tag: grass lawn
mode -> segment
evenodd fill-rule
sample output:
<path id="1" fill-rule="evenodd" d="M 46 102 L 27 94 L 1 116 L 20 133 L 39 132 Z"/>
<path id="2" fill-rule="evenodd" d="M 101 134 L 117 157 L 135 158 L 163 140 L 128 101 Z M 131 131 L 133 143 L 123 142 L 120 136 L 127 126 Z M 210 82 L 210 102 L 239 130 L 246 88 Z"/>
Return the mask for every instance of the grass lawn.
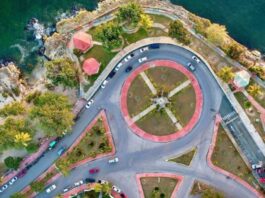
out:
<path id="1" fill-rule="evenodd" d="M 187 80 L 188 80 L 186 76 L 182 73 L 172 68 L 165 67 L 161 66 L 162 67 L 157 67 L 151 68 L 146 71 L 145 72 L 157 90 L 159 91 L 163 90 L 164 92 L 168 93 L 182 83 Z"/>
<path id="2" fill-rule="evenodd" d="M 83 55 L 84 59 L 85 60 L 92 57 L 99 61 L 101 63 L 99 73 L 91 76 L 88 76 L 87 78 L 90 82 L 91 87 L 92 86 L 94 82 L 105 68 L 107 65 L 112 59 L 112 58 L 117 54 L 109 51 L 108 51 L 101 46 L 97 45 L 94 45 L 92 49 L 87 52 L 87 53 Z M 81 66 L 83 63 L 82 61 Z"/>
<path id="3" fill-rule="evenodd" d="M 0 179 L 8 169 L 5 165 L 4 163 L 0 163 Z"/>
<path id="4" fill-rule="evenodd" d="M 243 160 L 240 155 L 235 148 L 224 130 L 220 125 L 219 131 L 218 129 L 217 140 L 216 145 L 213 152 L 212 159 L 213 164 L 236 175 L 238 176 L 247 182 L 251 185 L 255 187 L 254 183 L 256 183 L 256 181 L 252 174 L 250 169 L 248 168 Z"/>
<path id="5" fill-rule="evenodd" d="M 225 196 L 220 192 L 218 191 L 214 188 L 201 182 L 195 181 L 193 185 L 192 190 L 190 194 L 193 195 L 202 195 L 206 197 L 215 197 L 222 198 Z M 207 195 L 209 196 L 206 196 Z"/>
<path id="6" fill-rule="evenodd" d="M 144 28 L 140 28 L 136 33 L 131 34 L 123 33 L 122 35 L 125 40 L 125 43 L 128 45 L 137 41 L 148 37 L 148 33 Z"/>
<path id="7" fill-rule="evenodd" d="M 182 164 L 189 166 L 191 162 L 196 151 L 196 149 L 192 149 L 192 150 L 188 152 L 183 154 L 183 155 L 180 156 L 169 160 L 170 161 Z"/>
<path id="8" fill-rule="evenodd" d="M 101 193 L 97 192 L 96 192 L 93 190 L 90 191 L 79 194 L 80 195 L 75 197 L 86 198 L 96 198 L 100 197 L 99 194 Z M 102 198 L 110 198 L 110 196 L 108 195 L 103 195 Z"/>
<path id="9" fill-rule="evenodd" d="M 189 122 L 195 111 L 195 107 L 196 99 L 195 92 L 192 86 L 190 84 L 189 86 L 179 92 L 170 98 L 171 104 L 170 110 L 171 108 L 171 110 L 182 125 L 183 126 L 184 126 Z"/>
<path id="10" fill-rule="evenodd" d="M 95 157 L 99 154 L 100 154 L 111 151 L 111 148 L 105 133 L 105 129 L 103 125 L 103 121 L 99 118 L 98 120 L 94 126 L 88 131 L 86 131 L 86 135 L 84 137 L 79 143 L 71 152 L 67 152 L 67 154 L 64 159 L 70 162 L 70 164 L 73 164 L 89 157 Z"/>
<path id="11" fill-rule="evenodd" d="M 162 110 L 159 112 L 155 109 L 135 123 L 142 129 L 148 133 L 159 136 L 168 135 L 176 132 L 177 130 L 177 129 L 170 119 L 165 110 Z"/>
<path id="12" fill-rule="evenodd" d="M 127 102 L 128 106 L 129 115 L 132 117 L 138 114 L 145 109 L 151 105 L 151 99 L 153 96 L 150 90 L 140 75 L 138 75 L 134 80 L 131 85 L 128 92 Z"/>
<path id="13" fill-rule="evenodd" d="M 247 114 L 251 122 L 254 126 L 257 131 L 263 140 L 264 142 L 265 140 L 265 131 L 263 129 L 262 124 L 259 120 L 259 122 L 255 121 L 258 119 L 260 120 L 260 116 L 259 112 L 254 108 L 256 107 L 252 107 L 252 111 L 251 115 L 249 115 Z M 245 106 L 248 101 L 246 97 L 245 97 L 243 93 L 239 92 L 238 92 L 234 94 L 240 104 L 241 104 L 242 108 L 246 110 Z"/>
<path id="14" fill-rule="evenodd" d="M 160 195 L 163 194 L 165 195 L 164 198 L 170 198 L 173 191 L 177 183 L 177 180 L 173 178 L 161 177 L 148 177 L 146 178 L 141 178 L 141 182 L 144 193 L 145 198 L 162 197 L 164 197 Z"/>
<path id="15" fill-rule="evenodd" d="M 154 22 L 155 23 L 159 23 L 167 27 L 168 29 L 170 22 L 172 22 L 172 19 L 169 18 L 165 16 L 152 14 L 148 14 Z"/>

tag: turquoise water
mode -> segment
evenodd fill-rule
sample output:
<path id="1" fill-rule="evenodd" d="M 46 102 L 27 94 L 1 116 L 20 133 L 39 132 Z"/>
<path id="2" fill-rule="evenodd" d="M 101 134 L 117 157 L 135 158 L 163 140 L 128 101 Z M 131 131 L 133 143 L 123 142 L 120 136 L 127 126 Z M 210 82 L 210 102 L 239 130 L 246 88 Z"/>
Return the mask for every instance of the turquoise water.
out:
<path id="1" fill-rule="evenodd" d="M 248 47 L 253 49 L 257 49 L 265 53 L 265 0 L 171 0 L 171 2 L 176 4 L 181 5 L 188 10 L 198 15 L 209 19 L 214 22 L 222 24 L 226 26 L 229 34 L 239 42 Z"/>
<path id="2" fill-rule="evenodd" d="M 37 18 L 46 25 L 54 23 L 54 18 L 65 11 L 70 11 L 74 5 L 84 7 L 91 10 L 96 8 L 98 0 L 0 0 L 0 58 L 9 58 L 16 61 L 22 68 L 28 69 L 33 68 L 37 57 L 34 51 L 37 45 L 30 34 L 23 30 L 27 22 L 27 21 L 33 17 Z M 183 6 L 187 9 L 199 15 L 210 19 L 215 22 L 226 25 L 229 32 L 233 37 L 241 43 L 251 48 L 256 48 L 265 53 L 265 0 L 172 0 L 172 2 Z"/>

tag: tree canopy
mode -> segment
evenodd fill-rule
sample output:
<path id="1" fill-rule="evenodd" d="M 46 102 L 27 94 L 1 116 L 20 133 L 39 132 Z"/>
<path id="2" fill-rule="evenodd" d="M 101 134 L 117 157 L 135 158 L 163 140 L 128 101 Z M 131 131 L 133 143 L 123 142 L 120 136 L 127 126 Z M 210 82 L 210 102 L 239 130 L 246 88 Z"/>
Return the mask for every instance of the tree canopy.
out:
<path id="1" fill-rule="evenodd" d="M 181 21 L 180 20 L 176 20 L 172 22 L 171 21 L 169 29 L 169 33 L 168 33 L 170 37 L 175 38 L 180 42 L 186 45 L 190 44 L 191 40 L 190 34 L 187 30 L 183 25 Z"/>
<path id="2" fill-rule="evenodd" d="M 68 130 L 72 127 L 74 115 L 71 110 L 72 110 L 72 106 L 69 101 L 67 97 L 65 96 L 50 92 L 47 92 L 35 98 L 33 102 L 34 106 L 31 110 L 30 114 L 32 118 L 38 122 L 41 128 L 46 134 L 46 135 L 51 137 L 56 136 L 61 136 L 63 132 L 63 131 Z"/>
<path id="3" fill-rule="evenodd" d="M 234 78 L 234 74 L 231 67 L 227 66 L 223 67 L 218 73 L 218 76 L 225 82 L 227 83 Z"/>
<path id="4" fill-rule="evenodd" d="M 1 109 L 0 110 L 0 116 L 2 117 L 6 117 L 12 115 L 17 115 L 25 112 L 25 106 L 20 102 L 13 102 L 11 103 L 10 103 L 6 105 Z"/>
<path id="5" fill-rule="evenodd" d="M 143 10 L 141 9 L 140 5 L 139 5 L 135 3 L 130 3 L 128 4 L 123 6 L 119 8 L 119 9 L 116 15 L 119 22 L 125 22 L 127 26 L 128 25 L 132 25 L 137 26 L 141 19 L 141 14 L 143 14 Z"/>
<path id="6" fill-rule="evenodd" d="M 42 181 L 35 181 L 30 184 L 31 189 L 35 192 L 42 192 L 43 191 L 45 187 L 45 183 Z"/>
<path id="7" fill-rule="evenodd" d="M 228 34 L 226 30 L 226 27 L 218 24 L 211 24 L 206 30 L 206 35 L 208 40 L 213 43 L 221 47 L 224 47 L 226 45 L 226 41 L 228 37 Z"/>
<path id="8" fill-rule="evenodd" d="M 72 61 L 68 58 L 58 58 L 60 59 L 56 59 L 49 61 L 48 60 L 45 64 L 46 69 L 47 67 L 47 77 L 51 80 L 54 85 L 58 85 L 60 84 L 66 87 L 75 87 L 77 86 L 79 81 L 78 78 L 77 70 L 76 69 L 73 61 Z"/>
<path id="9" fill-rule="evenodd" d="M 255 97 L 256 97 L 262 94 L 262 92 L 261 87 L 257 84 L 251 84 L 253 85 L 249 85 L 247 89 L 247 90 L 250 94 L 251 95 Z"/>
<path id="10" fill-rule="evenodd" d="M 18 169 L 20 164 L 22 160 L 23 159 L 19 157 L 15 157 L 15 158 L 11 156 L 10 156 L 4 159 L 4 161 L 5 165 L 9 168 L 17 170 Z"/>
<path id="11" fill-rule="evenodd" d="M 141 17 L 140 23 L 143 28 L 148 29 L 152 27 L 153 23 L 153 21 L 150 16 L 145 14 L 141 14 L 140 18 Z"/>

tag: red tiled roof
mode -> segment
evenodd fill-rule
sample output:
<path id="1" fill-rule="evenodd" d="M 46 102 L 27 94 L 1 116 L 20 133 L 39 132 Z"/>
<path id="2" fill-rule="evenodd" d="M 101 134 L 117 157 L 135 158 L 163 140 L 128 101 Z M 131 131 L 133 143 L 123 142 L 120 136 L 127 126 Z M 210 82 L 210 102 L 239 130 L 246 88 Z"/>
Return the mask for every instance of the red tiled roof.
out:
<path id="1" fill-rule="evenodd" d="M 91 75 L 98 73 L 100 67 L 100 63 L 94 58 L 90 58 L 86 60 L 85 60 L 83 64 L 83 69 L 86 74 Z"/>
<path id="2" fill-rule="evenodd" d="M 88 34 L 84 32 L 78 32 L 74 34 L 73 39 L 73 43 L 75 48 L 80 50 L 84 52 L 85 51 L 93 46 L 93 44 L 92 37 Z"/>

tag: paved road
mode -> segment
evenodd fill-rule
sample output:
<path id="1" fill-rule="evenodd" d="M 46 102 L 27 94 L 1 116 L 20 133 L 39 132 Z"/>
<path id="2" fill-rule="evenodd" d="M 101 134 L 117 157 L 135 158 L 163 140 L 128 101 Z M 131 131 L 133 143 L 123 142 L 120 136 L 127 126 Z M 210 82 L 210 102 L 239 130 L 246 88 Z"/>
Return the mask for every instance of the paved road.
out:
<path id="1" fill-rule="evenodd" d="M 39 194 L 37 197 L 52 197 L 61 192 L 64 187 L 68 186 L 72 186 L 75 181 L 88 177 L 88 169 L 94 167 L 98 167 L 102 170 L 96 176 L 97 179 L 105 179 L 114 183 L 118 186 L 131 198 L 135 198 L 139 197 L 137 187 L 135 174 L 146 172 L 161 172 L 174 173 L 182 175 L 186 178 L 183 185 L 178 193 L 178 197 L 186 197 L 188 193 L 184 190 L 190 188 L 194 179 L 199 179 L 216 187 L 224 192 L 230 197 L 242 197 L 251 198 L 256 196 L 251 192 L 236 182 L 225 177 L 209 168 L 206 162 L 206 157 L 213 133 L 213 129 L 215 113 L 211 109 L 219 110 L 223 94 L 212 76 L 205 65 L 201 63 L 197 65 L 197 69 L 194 74 L 197 78 L 203 93 L 204 101 L 202 113 L 198 123 L 188 135 L 178 140 L 167 143 L 157 143 L 145 140 L 137 136 L 132 132 L 123 118 L 120 109 L 120 93 L 122 85 L 128 75 L 124 70 L 129 64 L 135 68 L 139 66 L 137 59 L 143 56 L 147 56 L 149 60 L 162 59 L 172 60 L 184 65 L 191 61 L 192 53 L 180 47 L 171 45 L 161 45 L 160 49 L 147 51 L 142 54 L 137 50 L 133 59 L 126 63 L 110 81 L 104 90 L 99 90 L 94 98 L 95 102 L 91 108 L 83 112 L 73 129 L 73 133 L 62 140 L 57 147 L 58 148 L 62 145 L 69 147 L 93 118 L 97 115 L 101 108 L 105 108 L 117 151 L 116 156 L 120 158 L 120 163 L 109 165 L 107 157 L 96 160 L 85 164 L 73 170 L 68 177 L 60 177 L 55 182 L 57 189 L 48 195 L 44 192 Z M 44 171 L 53 164 L 58 157 L 55 150 L 46 154 L 35 166 L 31 168 L 26 176 L 18 180 L 14 185 L 4 192 L 1 196 L 8 197 L 15 192 L 20 191 L 36 178 Z M 166 159 L 189 150 L 194 146 L 198 146 L 198 151 L 192 163 L 191 167 L 187 167 L 169 162 L 165 162 Z"/>

